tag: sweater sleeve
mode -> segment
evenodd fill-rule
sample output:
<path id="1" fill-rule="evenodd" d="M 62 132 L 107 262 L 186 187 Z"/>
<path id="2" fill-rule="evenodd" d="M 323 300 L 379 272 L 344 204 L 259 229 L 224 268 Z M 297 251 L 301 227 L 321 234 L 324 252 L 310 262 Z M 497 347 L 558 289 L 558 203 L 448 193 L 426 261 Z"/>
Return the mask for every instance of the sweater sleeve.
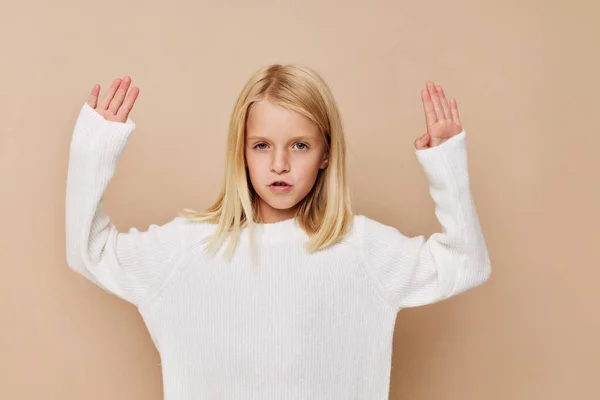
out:
<path id="1" fill-rule="evenodd" d="M 65 227 L 66 231 L 66 260 L 70 269 L 82 275 L 101 288 L 137 306 L 141 303 L 145 296 L 165 279 L 171 261 L 182 247 L 181 223 L 178 217 L 162 225 L 151 224 L 147 231 L 141 232 L 133 227 L 127 232 L 119 232 L 102 211 L 103 194 L 115 171 L 117 163 L 129 137 L 136 125 L 129 117 L 125 123 L 106 120 L 85 102 L 81 110 L 75 125 L 70 145 L 66 193 Z"/>
<path id="2" fill-rule="evenodd" d="M 421 150 L 415 149 L 417 157 L 423 168 L 429 183 L 429 191 L 435 204 L 435 213 L 442 229 L 426 239 L 423 235 L 408 237 L 395 228 L 364 217 L 361 224 L 360 246 L 367 268 L 383 295 L 397 312 L 403 308 L 431 304 L 459 294 L 486 281 L 491 273 L 491 264 L 470 189 L 466 149 L 466 134 L 464 130 L 436 147 Z"/>

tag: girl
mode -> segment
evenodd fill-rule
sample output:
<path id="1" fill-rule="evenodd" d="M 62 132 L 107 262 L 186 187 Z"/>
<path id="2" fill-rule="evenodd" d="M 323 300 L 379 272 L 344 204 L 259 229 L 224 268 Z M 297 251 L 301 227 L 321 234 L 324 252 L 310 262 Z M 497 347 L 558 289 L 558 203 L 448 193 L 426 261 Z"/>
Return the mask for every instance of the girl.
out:
<path id="1" fill-rule="evenodd" d="M 127 94 L 131 78 L 117 79 L 99 101 L 100 85 L 95 85 L 75 124 L 71 143 L 66 192 L 66 249 L 68 266 L 104 289 L 135 305 L 144 319 L 162 360 L 164 396 L 165 400 L 204 399 L 356 399 L 377 400 L 388 399 L 393 333 L 397 314 L 401 309 L 439 302 L 481 284 L 490 277 L 491 265 L 470 189 L 466 150 L 466 133 L 461 126 L 456 101 L 448 103 L 441 87 L 428 82 L 421 93 L 428 132 L 414 142 L 416 157 L 424 169 L 442 231 L 429 236 L 406 237 L 395 228 L 352 213 L 345 169 L 345 139 L 338 109 L 329 88 L 317 72 L 304 66 L 274 64 L 256 72 L 241 91 L 231 115 L 226 153 L 224 185 L 218 199 L 205 213 L 187 209 L 164 225 L 150 225 L 147 231 L 119 232 L 102 211 L 103 194 L 135 124 L 128 116 L 140 91 L 135 87 Z"/>

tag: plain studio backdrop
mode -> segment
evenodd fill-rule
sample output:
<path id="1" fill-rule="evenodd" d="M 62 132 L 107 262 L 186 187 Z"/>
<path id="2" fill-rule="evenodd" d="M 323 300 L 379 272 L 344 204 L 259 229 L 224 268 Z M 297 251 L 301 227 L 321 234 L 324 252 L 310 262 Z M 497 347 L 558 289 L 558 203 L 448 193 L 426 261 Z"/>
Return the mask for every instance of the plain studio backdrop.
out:
<path id="1" fill-rule="evenodd" d="M 355 212 L 394 226 L 407 235 L 432 234 L 439 229 L 425 176 L 414 154 L 413 141 L 426 131 L 420 92 L 428 79 L 443 86 L 448 97 L 456 97 L 467 140 L 472 191 L 492 263 L 492 277 L 483 285 L 442 303 L 401 311 L 396 319 L 390 399 L 598 399 L 600 366 L 599 211 L 600 132 L 597 119 L 599 103 L 598 7 L 594 2 L 518 1 L 484 3 L 472 0 L 422 2 L 408 1 L 184 1 L 22 2 L 3 0 L 0 4 L 0 204 L 2 227 L 0 234 L 0 399 L 162 399 L 160 358 L 135 307 L 100 289 L 66 267 L 64 210 L 68 149 L 76 117 L 94 83 L 100 83 L 103 94 L 114 78 L 130 75 L 141 93 L 130 116 L 137 124 L 106 192 L 104 210 L 119 230 L 165 223 L 184 207 L 203 209 L 215 200 L 222 184 L 227 123 L 236 97 L 253 70 L 271 63 L 302 63 L 315 69 L 327 80 L 339 104 L 348 141 L 348 168 Z"/>

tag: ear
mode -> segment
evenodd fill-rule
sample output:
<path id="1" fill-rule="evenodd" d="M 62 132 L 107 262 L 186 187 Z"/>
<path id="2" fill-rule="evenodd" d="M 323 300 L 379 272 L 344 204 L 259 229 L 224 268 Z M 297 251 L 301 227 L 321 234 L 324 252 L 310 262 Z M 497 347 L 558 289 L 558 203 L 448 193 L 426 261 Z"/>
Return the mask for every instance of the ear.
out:
<path id="1" fill-rule="evenodd" d="M 323 159 L 319 167 L 320 169 L 324 169 L 328 166 L 329 158 L 327 154 L 326 154 Z"/>

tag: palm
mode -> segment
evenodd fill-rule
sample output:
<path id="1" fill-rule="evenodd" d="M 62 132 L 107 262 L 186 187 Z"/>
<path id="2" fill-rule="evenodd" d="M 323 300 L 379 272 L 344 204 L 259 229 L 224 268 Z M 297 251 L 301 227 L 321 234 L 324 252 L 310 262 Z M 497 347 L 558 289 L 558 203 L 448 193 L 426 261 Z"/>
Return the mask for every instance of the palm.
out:
<path id="1" fill-rule="evenodd" d="M 435 85 L 429 80 L 426 85 L 428 89 L 423 89 L 421 93 L 424 109 L 427 128 L 427 132 L 422 138 L 415 140 L 415 148 L 420 149 L 424 149 L 434 147 L 439 145 L 462 131 L 462 127 L 460 122 L 457 105 L 453 98 L 449 105 L 443 90 L 440 85 Z"/>
<path id="2" fill-rule="evenodd" d="M 130 76 L 126 76 L 122 79 L 116 78 L 99 103 L 98 98 L 100 90 L 100 85 L 94 85 L 87 101 L 88 105 L 93 108 L 108 121 L 121 122 L 126 122 L 139 93 L 139 89 L 134 86 L 127 95 L 127 91 L 131 82 Z"/>

